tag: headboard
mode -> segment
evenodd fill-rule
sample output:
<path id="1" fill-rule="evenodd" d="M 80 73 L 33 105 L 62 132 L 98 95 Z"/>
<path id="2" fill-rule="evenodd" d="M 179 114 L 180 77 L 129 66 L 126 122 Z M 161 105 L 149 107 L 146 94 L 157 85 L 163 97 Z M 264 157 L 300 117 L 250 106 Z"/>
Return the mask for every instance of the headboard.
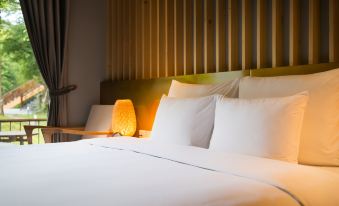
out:
<path id="1" fill-rule="evenodd" d="M 163 94 L 167 94 L 172 80 L 174 79 L 182 82 L 191 83 L 216 83 L 227 80 L 231 80 L 237 78 L 247 76 L 271 76 L 294 75 L 307 74 L 325 71 L 339 67 L 339 63 L 327 63 L 323 64 L 303 65 L 288 67 L 282 67 L 262 69 L 248 70 L 226 72 L 202 74 L 191 75 L 152 79 L 148 80 L 134 80 L 112 81 L 105 81 L 101 83 L 100 94 L 100 104 L 113 104 L 118 99 L 131 99 L 133 102 L 135 107 L 137 118 L 137 129 L 151 130 L 154 118 L 159 101 Z"/>

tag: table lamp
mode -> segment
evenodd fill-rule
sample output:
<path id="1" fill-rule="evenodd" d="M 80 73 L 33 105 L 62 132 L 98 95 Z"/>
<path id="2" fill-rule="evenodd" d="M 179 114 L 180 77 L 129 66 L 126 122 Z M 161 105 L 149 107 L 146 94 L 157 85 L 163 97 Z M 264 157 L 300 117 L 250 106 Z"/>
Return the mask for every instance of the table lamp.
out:
<path id="1" fill-rule="evenodd" d="M 114 105 L 112 117 L 112 131 L 117 134 L 119 134 L 122 136 L 133 136 L 136 130 L 136 117 L 135 112 L 132 101 L 128 99 L 125 99 L 121 100 L 117 100 Z"/>

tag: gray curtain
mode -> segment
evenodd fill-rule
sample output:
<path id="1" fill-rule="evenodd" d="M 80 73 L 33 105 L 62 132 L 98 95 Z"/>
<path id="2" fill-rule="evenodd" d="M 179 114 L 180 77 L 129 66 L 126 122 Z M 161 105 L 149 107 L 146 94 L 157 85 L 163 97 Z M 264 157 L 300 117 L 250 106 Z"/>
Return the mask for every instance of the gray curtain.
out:
<path id="1" fill-rule="evenodd" d="M 67 125 L 67 103 L 66 94 L 75 89 L 74 85 L 67 86 L 67 65 L 65 57 L 67 56 L 66 52 L 69 20 L 69 0 L 20 0 L 20 3 L 24 18 L 25 23 L 36 60 L 43 78 L 50 92 L 50 100 L 48 120 L 48 126 L 63 126 Z"/>

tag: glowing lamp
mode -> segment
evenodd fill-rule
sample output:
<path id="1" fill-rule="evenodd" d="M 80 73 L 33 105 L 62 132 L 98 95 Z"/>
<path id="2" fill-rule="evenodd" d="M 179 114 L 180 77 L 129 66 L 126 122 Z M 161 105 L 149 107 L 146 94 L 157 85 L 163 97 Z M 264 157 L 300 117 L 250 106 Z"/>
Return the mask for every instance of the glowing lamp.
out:
<path id="1" fill-rule="evenodd" d="M 135 112 L 132 101 L 128 99 L 123 99 L 125 100 L 117 100 L 114 105 L 112 117 L 112 131 L 123 136 L 133 136 L 136 130 L 136 117 Z"/>

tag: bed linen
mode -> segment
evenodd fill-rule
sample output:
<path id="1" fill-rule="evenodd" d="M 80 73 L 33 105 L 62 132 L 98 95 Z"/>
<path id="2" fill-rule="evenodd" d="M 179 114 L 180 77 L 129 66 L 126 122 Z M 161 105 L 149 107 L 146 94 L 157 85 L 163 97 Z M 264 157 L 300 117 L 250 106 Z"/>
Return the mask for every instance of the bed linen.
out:
<path id="1" fill-rule="evenodd" d="M 245 98 L 256 99 L 256 98 L 279 97 L 293 95 L 300 92 L 308 91 L 309 99 L 305 112 L 301 134 L 298 162 L 304 164 L 320 166 L 339 166 L 339 98 L 339 68 L 331 70 L 312 74 L 300 75 L 295 75 L 268 77 L 245 77 L 241 79 L 239 86 L 239 98 Z"/>
<path id="2" fill-rule="evenodd" d="M 152 136 L 154 140 L 162 143 L 166 143 L 190 146 L 195 146 L 204 148 L 208 148 L 213 130 L 215 114 L 216 102 L 218 98 L 221 98 L 221 95 L 217 95 L 195 98 L 184 98 L 168 97 L 163 95 L 156 113 L 155 119 L 153 124 L 151 137 Z"/>
<path id="3" fill-rule="evenodd" d="M 318 167 L 318 169 L 320 169 L 327 170 L 327 171 L 335 173 L 339 175 L 339 167 Z M 316 165 L 315 167 L 317 167 Z"/>
<path id="4" fill-rule="evenodd" d="M 210 151 L 206 149 L 196 147 L 156 143 L 151 140 L 144 140 L 132 138 L 100 138 L 67 143 L 23 146 L 0 150 L 0 205 L 10 206 L 15 205 L 37 206 L 44 205 L 135 205 L 245 205 L 282 205 L 286 206 L 301 205 L 337 205 L 339 198 L 335 191 L 339 191 L 339 174 L 314 167 L 304 166 L 281 161 L 243 155 L 239 155 Z"/>
<path id="5" fill-rule="evenodd" d="M 304 113 L 308 99 L 308 95 L 306 91 L 292 96 L 276 98 L 245 99 L 225 98 L 221 98 L 217 99 L 216 103 L 214 127 L 209 147 L 212 150 L 236 153 L 268 158 L 286 161 L 294 163 L 298 163 L 298 155 L 301 129 Z"/>
<path id="6" fill-rule="evenodd" d="M 219 83 L 213 84 L 193 84 L 181 82 L 174 80 L 172 80 L 171 85 L 169 89 L 168 96 L 170 97 L 185 98 L 200 97 L 214 95 L 218 94 L 227 97 L 233 98 L 237 98 L 239 95 L 239 86 L 240 78 L 236 78 L 238 79 L 224 81 Z"/>
<path id="7" fill-rule="evenodd" d="M 1 149 L 10 148 L 17 147 L 17 145 L 9 143 L 6 143 L 0 142 L 0 151 Z"/>

